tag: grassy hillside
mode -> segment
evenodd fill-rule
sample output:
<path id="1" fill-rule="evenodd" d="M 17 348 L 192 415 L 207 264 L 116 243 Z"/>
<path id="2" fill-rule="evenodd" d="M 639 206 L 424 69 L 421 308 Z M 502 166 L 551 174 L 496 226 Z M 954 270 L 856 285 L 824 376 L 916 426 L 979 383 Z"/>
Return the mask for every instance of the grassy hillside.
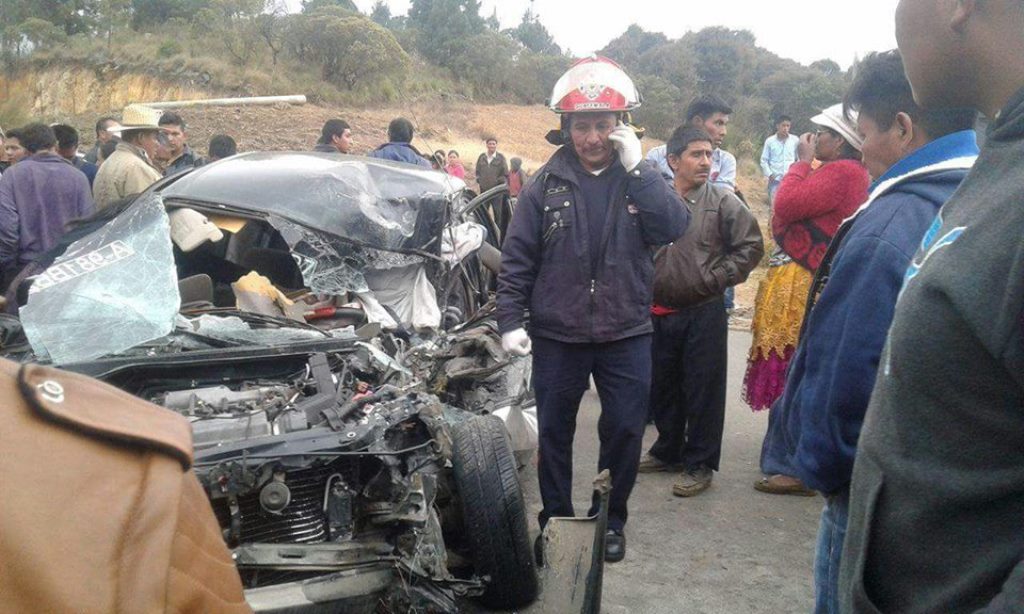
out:
<path id="1" fill-rule="evenodd" d="M 556 46 L 542 23 L 528 10 L 518 27 L 504 29 L 479 14 L 479 0 L 412 0 L 407 15 L 392 16 L 380 2 L 369 15 L 361 14 L 350 0 L 304 1 L 302 14 L 287 14 L 273 0 L 76 0 L 77 12 L 58 11 L 64 3 L 3 0 L 5 27 L 0 28 L 0 74 L 14 82 L 28 74 L 72 69 L 95 72 L 97 82 L 111 81 L 110 92 L 128 91 L 116 81 L 138 73 L 163 81 L 167 89 L 200 90 L 223 95 L 305 94 L 316 104 L 368 109 L 430 105 L 436 113 L 452 114 L 460 103 L 543 105 L 555 81 L 573 60 Z M 718 94 L 735 108 L 733 128 L 725 144 L 733 152 L 751 157 L 772 128 L 772 117 L 783 112 L 794 116 L 797 131 L 805 128 L 808 117 L 838 100 L 848 75 L 829 59 L 805 67 L 760 48 L 751 32 L 712 27 L 673 40 L 631 24 L 601 52 L 622 64 L 642 89 L 646 102 L 634 118 L 654 136 L 666 138 L 680 121 L 688 102 L 700 94 Z M 113 107 L 121 102 L 93 88 L 87 96 L 72 96 L 81 108 Z M 64 113 L 68 102 L 44 100 L 47 91 L 38 90 L 32 103 L 35 114 L 45 114 L 57 104 Z M 12 123 L 3 92 L 0 88 L 0 122 Z"/>

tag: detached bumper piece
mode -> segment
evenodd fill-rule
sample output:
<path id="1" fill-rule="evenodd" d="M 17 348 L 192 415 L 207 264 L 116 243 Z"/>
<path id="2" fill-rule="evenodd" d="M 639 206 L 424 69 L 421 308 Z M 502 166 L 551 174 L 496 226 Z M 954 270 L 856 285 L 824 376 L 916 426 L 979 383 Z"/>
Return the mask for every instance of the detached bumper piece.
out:
<path id="1" fill-rule="evenodd" d="M 611 486 L 610 474 L 606 469 L 596 477 L 593 483 L 599 502 L 598 514 L 583 518 L 554 517 L 549 519 L 542 536 L 544 566 L 541 570 L 542 591 L 538 601 L 524 612 L 531 614 L 600 614 L 604 564 L 604 543 L 608 519 L 608 503 Z"/>

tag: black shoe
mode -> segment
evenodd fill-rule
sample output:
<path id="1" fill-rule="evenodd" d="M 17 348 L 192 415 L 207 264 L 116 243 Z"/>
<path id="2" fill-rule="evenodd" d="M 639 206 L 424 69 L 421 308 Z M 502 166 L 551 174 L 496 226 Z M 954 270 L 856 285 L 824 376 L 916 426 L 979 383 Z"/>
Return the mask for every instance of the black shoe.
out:
<path id="1" fill-rule="evenodd" d="M 620 531 L 608 530 L 605 537 L 605 554 L 604 561 L 611 563 L 622 561 L 625 555 L 626 541 L 624 534 Z"/>
<path id="2" fill-rule="evenodd" d="M 534 552 L 535 562 L 537 567 L 543 567 L 543 534 L 537 536 L 534 543 Z"/>

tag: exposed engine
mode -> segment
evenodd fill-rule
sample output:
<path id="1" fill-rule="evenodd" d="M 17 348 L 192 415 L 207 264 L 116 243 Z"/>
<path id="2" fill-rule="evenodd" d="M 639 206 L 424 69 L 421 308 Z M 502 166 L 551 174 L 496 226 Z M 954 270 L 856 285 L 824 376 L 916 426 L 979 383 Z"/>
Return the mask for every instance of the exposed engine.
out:
<path id="1" fill-rule="evenodd" d="M 223 385 L 189 390 L 172 391 L 153 399 L 155 403 L 188 416 L 192 424 L 194 444 L 200 448 L 207 444 L 215 444 L 308 429 L 309 425 L 305 415 L 289 407 L 302 393 L 294 387 L 287 385 L 275 385 L 253 386 L 236 391 Z"/>
<path id="2" fill-rule="evenodd" d="M 192 422 L 195 444 L 195 472 L 207 490 L 227 544 L 235 550 L 236 561 L 247 587 L 265 587 L 321 574 L 330 569 L 370 568 L 452 583 L 461 595 L 479 592 L 480 582 L 462 582 L 451 575 L 438 511 L 451 497 L 442 473 L 452 447 L 442 423 L 445 406 L 435 396 L 378 381 L 400 382 L 386 360 L 376 360 L 370 347 L 359 351 L 342 354 L 316 353 L 309 355 L 304 369 L 292 378 L 274 381 L 247 378 L 188 389 L 149 390 L 150 400 L 184 415 Z"/>

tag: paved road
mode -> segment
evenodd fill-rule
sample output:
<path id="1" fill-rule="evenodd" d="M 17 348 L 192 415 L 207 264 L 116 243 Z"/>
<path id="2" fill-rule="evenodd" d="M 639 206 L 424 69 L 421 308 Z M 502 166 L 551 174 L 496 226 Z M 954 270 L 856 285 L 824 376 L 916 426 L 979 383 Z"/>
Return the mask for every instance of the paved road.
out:
<path id="1" fill-rule="evenodd" d="M 627 557 L 623 562 L 606 567 L 602 610 L 609 614 L 635 613 L 640 614 L 716 613 L 736 614 L 810 612 L 813 604 L 812 565 L 817 521 L 823 499 L 766 495 L 753 490 L 752 483 L 759 477 L 758 456 L 768 414 L 755 414 L 741 401 L 740 392 L 750 333 L 730 331 L 729 387 L 722 467 L 709 491 L 689 500 L 671 496 L 670 487 L 675 478 L 672 474 L 641 474 L 630 501 L 630 520 L 627 526 Z M 576 441 L 575 498 L 579 514 L 585 512 L 589 498 L 589 485 L 596 472 L 598 400 L 593 389 L 583 399 Z M 534 467 L 528 467 L 521 475 L 531 511 L 530 525 L 536 530 L 536 514 L 540 508 Z M 645 451 L 656 435 L 651 425 L 645 438 Z"/>

